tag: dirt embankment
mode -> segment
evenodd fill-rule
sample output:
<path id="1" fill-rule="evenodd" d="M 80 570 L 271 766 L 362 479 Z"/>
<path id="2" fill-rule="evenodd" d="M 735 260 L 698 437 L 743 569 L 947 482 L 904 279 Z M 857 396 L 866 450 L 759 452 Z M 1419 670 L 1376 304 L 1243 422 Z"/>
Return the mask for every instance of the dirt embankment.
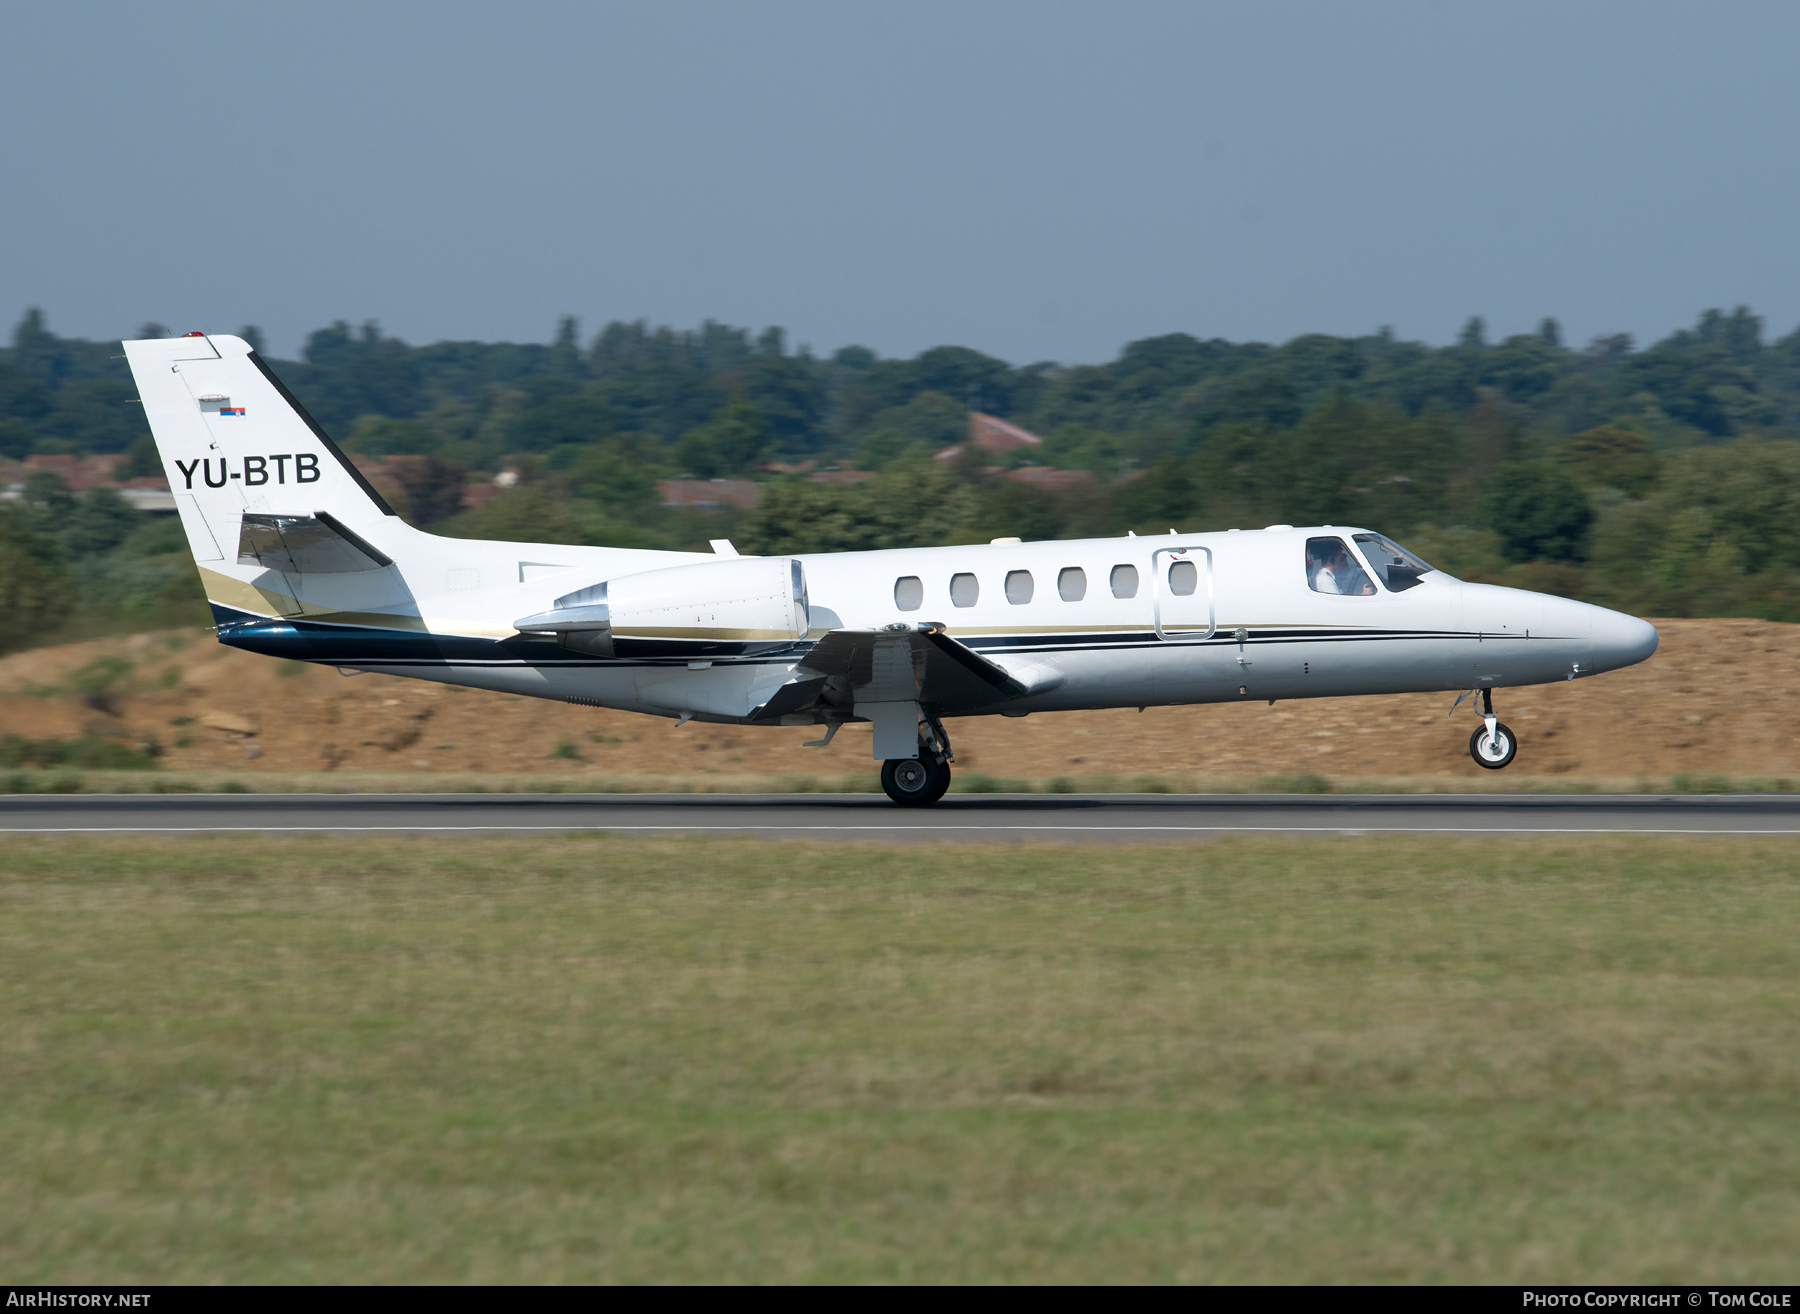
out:
<path id="1" fill-rule="evenodd" d="M 249 655 L 217 644 L 203 631 L 177 631 L 28 651 L 0 660 L 0 732 L 35 740 L 91 738 L 157 746 L 165 768 L 264 772 L 349 770 L 693 776 L 834 776 L 870 770 L 868 727 L 848 726 L 826 750 L 801 748 L 814 729 L 720 727 L 585 708 L 375 675 L 344 679 L 333 670 Z M 1499 693 L 1496 707 L 1522 741 L 1513 773 L 1616 779 L 1709 773 L 1736 776 L 1800 776 L 1800 751 L 1785 693 L 1800 682 L 1800 626 L 1747 620 L 1661 620 L 1662 650 L 1641 667 L 1575 682 Z M 1386 697 L 966 719 L 950 723 L 960 769 L 1021 778 L 1124 776 L 1218 777 L 1271 775 L 1480 777 L 1465 748 L 1476 722 L 1466 705 L 1447 721 L 1450 693 Z"/>

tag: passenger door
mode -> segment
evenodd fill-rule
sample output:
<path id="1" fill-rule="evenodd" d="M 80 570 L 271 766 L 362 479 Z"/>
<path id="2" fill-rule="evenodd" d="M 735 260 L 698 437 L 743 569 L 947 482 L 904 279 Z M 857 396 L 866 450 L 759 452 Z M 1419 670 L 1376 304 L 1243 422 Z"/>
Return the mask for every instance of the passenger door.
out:
<path id="1" fill-rule="evenodd" d="M 1168 642 L 1203 640 L 1212 637 L 1216 629 L 1216 611 L 1212 553 L 1209 548 L 1197 545 L 1158 549 L 1153 553 L 1152 590 L 1153 629 L 1158 639 Z"/>
<path id="2" fill-rule="evenodd" d="M 1228 681 L 1215 651 L 1204 643 L 1216 634 L 1216 597 L 1212 550 L 1202 545 L 1164 547 L 1153 551 L 1150 574 L 1152 630 L 1158 642 L 1152 646 L 1152 684 L 1158 701 L 1179 703 L 1215 700 L 1221 697 Z"/>

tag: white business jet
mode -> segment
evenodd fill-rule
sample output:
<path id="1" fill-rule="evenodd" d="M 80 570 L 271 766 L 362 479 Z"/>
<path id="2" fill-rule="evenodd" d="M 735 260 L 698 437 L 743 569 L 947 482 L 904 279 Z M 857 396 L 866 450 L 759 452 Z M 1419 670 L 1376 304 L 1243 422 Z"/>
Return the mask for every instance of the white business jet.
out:
<path id="1" fill-rule="evenodd" d="M 903 806 L 936 802 L 951 781 L 946 717 L 1429 691 L 1472 693 L 1481 723 L 1469 740 L 1475 762 L 1496 770 L 1513 761 L 1517 738 L 1493 713 L 1493 689 L 1576 679 L 1645 661 L 1659 645 L 1655 628 L 1629 615 L 1542 594 L 1457 581 L 1374 531 L 1331 526 L 1026 543 L 1006 538 L 983 545 L 744 558 L 722 539 L 710 554 L 452 539 L 419 531 L 401 520 L 243 339 L 196 334 L 123 343 L 223 642 L 265 655 L 674 718 L 733 724 L 823 727 L 823 745 L 848 721 L 869 721 L 886 793 Z"/>

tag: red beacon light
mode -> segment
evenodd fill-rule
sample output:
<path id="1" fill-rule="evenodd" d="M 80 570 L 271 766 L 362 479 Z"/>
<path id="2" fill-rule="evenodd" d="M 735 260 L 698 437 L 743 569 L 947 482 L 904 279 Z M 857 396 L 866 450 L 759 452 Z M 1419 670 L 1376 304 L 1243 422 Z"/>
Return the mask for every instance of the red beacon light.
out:
<path id="1" fill-rule="evenodd" d="M 193 331 L 182 335 L 184 337 L 205 337 L 204 333 L 200 331 Z"/>

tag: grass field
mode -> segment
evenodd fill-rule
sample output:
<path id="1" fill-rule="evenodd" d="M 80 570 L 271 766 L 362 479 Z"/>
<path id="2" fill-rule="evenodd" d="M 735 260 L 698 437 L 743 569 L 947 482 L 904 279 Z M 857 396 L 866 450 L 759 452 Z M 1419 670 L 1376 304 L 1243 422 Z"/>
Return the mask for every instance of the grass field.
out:
<path id="1" fill-rule="evenodd" d="M 1800 871 L 1788 840 L 1226 839 L 1192 847 L 865 846 L 604 838 L 231 838 L 8 839 L 0 853 L 0 1163 L 0 1268 L 12 1282 L 784 1280 L 1791 1282 L 1800 1276 Z"/>

